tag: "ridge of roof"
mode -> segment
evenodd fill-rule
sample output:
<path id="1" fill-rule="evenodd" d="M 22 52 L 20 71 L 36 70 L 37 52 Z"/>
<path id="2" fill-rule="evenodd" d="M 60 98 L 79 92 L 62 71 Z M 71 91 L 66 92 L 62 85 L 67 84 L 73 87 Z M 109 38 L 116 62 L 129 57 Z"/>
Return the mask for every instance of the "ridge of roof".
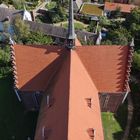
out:
<path id="1" fill-rule="evenodd" d="M 98 91 L 93 81 L 88 73 L 86 69 L 75 50 L 73 51 L 71 51 L 70 72 L 70 86 L 69 91 L 70 89 L 69 99 L 69 103 L 68 131 L 68 140 L 75 139 L 85 140 L 86 139 L 90 139 L 90 137 L 87 131 L 90 128 L 94 129 L 96 132 L 95 136 L 94 136 L 96 140 L 102 140 L 104 139 L 103 132 L 101 117 L 99 100 L 98 95 Z M 91 107 L 88 106 L 86 99 L 90 99 L 89 98 L 91 99 Z"/>

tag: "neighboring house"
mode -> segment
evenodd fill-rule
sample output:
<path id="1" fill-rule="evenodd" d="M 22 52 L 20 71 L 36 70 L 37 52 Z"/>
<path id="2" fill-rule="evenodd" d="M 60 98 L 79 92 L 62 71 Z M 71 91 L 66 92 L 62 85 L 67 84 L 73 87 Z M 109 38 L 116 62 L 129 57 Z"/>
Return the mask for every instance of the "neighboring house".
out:
<path id="1" fill-rule="evenodd" d="M 32 17 L 30 12 L 29 12 L 25 9 L 24 8 L 23 16 L 23 20 L 30 21 L 32 21 Z"/>
<path id="2" fill-rule="evenodd" d="M 129 1 L 130 0 L 114 0 L 114 2 L 127 4 Z"/>
<path id="3" fill-rule="evenodd" d="M 6 4 L 2 3 L 1 5 L 0 3 L 0 8 L 8 8 L 8 6 Z"/>
<path id="4" fill-rule="evenodd" d="M 104 8 L 104 12 L 108 15 L 110 15 L 110 13 L 114 11 L 118 8 L 120 8 L 120 12 L 124 13 L 125 14 L 129 14 L 131 11 L 133 9 L 137 6 L 128 4 L 115 3 L 109 2 L 105 2 Z"/>
<path id="5" fill-rule="evenodd" d="M 76 0 L 73 2 L 74 8 L 74 12 L 80 11 L 78 10 L 81 8 L 83 1 L 84 0 Z"/>
<path id="6" fill-rule="evenodd" d="M 34 32 L 40 31 L 46 35 L 49 35 L 53 37 L 61 38 L 65 39 L 67 35 L 67 29 L 66 29 L 62 27 L 55 26 L 51 24 L 39 23 L 31 21 L 31 16 L 29 12 L 25 9 L 26 10 L 14 10 L 6 8 L 0 8 L 0 22 L 3 22 L 9 18 L 10 18 L 11 22 L 16 16 L 21 16 L 22 19 L 26 21 L 27 24 L 29 24 L 31 31 L 36 31 Z M 80 40 L 83 40 L 85 37 L 86 35 L 87 40 L 91 40 L 96 41 L 97 36 L 96 34 L 84 31 L 77 30 L 76 32 L 77 36 Z"/>
<path id="7" fill-rule="evenodd" d="M 103 16 L 103 5 L 102 4 L 92 3 L 83 3 L 83 4 L 79 12 L 81 14 L 88 15 L 86 16 L 92 17 L 97 16 L 95 17 L 102 16 Z"/>
<path id="8" fill-rule="evenodd" d="M 133 4 L 139 6 L 140 6 L 140 0 L 114 0 L 114 2 L 122 3 L 129 4 Z"/>
<path id="9" fill-rule="evenodd" d="M 23 20 L 27 20 L 31 21 L 32 20 L 30 12 L 29 13 L 26 9 L 22 10 L 15 10 L 7 8 L 0 8 L 0 21 L 3 22 L 6 20 L 8 19 L 6 18 L 10 18 L 11 22 L 16 16 L 20 16 Z"/>
<path id="10" fill-rule="evenodd" d="M 140 6 L 140 0 L 130 0 L 130 3 L 134 4 L 138 6 Z"/>
<path id="11" fill-rule="evenodd" d="M 63 27 L 56 26 L 51 24 L 41 23 L 34 22 L 30 21 L 26 21 L 26 22 L 30 27 L 31 31 L 39 31 L 45 34 L 45 35 L 49 35 L 53 37 L 65 39 L 67 35 L 67 29 L 66 29 Z M 84 40 L 84 39 L 86 35 L 87 40 L 93 40 L 93 42 L 95 42 L 97 37 L 97 34 L 85 31 L 77 30 L 76 29 L 77 38 L 80 40 Z"/>

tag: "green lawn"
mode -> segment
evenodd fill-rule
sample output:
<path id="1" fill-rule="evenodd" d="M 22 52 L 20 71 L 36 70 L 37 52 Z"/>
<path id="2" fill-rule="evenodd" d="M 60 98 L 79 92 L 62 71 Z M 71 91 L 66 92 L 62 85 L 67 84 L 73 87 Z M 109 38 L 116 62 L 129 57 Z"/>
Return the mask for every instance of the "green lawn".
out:
<path id="1" fill-rule="evenodd" d="M 84 3 L 82 7 L 81 8 L 80 13 L 90 15 L 102 16 L 103 12 L 103 10 L 97 5 L 96 5 L 89 3 Z"/>
<path id="2" fill-rule="evenodd" d="M 123 130 L 124 131 L 127 120 L 127 103 L 125 103 L 125 104 L 121 106 L 118 110 L 118 112 L 114 115 L 113 113 L 107 112 L 103 112 L 102 115 L 102 119 L 104 131 L 105 140 L 120 140 L 123 134 Z"/>
<path id="3" fill-rule="evenodd" d="M 78 22 L 74 22 L 75 29 L 78 30 L 83 30 L 84 29 L 84 25 Z M 61 25 L 63 26 L 61 27 L 68 28 L 68 23 L 65 23 Z"/>
<path id="4" fill-rule="evenodd" d="M 35 129 L 37 118 L 38 113 L 32 112 L 31 112 L 26 113 L 22 105 L 18 101 L 12 89 L 12 77 L 10 74 L 2 78 L 1 76 L 0 79 L 0 140 L 27 140 L 27 136 L 33 137 Z"/>

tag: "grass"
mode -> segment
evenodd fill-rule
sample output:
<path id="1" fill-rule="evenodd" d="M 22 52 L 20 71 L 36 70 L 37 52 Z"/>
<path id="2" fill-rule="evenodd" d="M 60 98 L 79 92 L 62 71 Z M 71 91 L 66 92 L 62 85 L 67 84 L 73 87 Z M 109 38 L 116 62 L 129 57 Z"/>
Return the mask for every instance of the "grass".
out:
<path id="1" fill-rule="evenodd" d="M 90 15 L 102 16 L 103 11 L 100 7 L 96 5 L 90 4 L 84 3 L 86 4 L 82 4 L 84 5 L 81 7 L 80 13 Z"/>
<path id="2" fill-rule="evenodd" d="M 104 134 L 105 140 L 120 140 L 123 134 L 123 132 L 125 128 L 127 120 L 127 103 L 125 103 L 125 104 L 121 106 L 118 110 L 116 114 L 108 112 L 103 112 L 102 115 L 102 121 L 104 130 Z"/>
<path id="3" fill-rule="evenodd" d="M 22 105 L 18 101 L 14 92 L 12 88 L 12 78 L 11 74 L 8 74 L 8 75 L 4 77 L 0 77 L 0 140 L 26 140 L 28 136 L 32 137 L 33 139 L 34 135 L 37 118 L 38 113 L 32 112 L 25 112 L 25 111 Z"/>
<path id="4" fill-rule="evenodd" d="M 76 30 L 85 30 L 85 28 L 89 25 L 82 23 L 84 22 L 82 22 L 75 20 L 74 21 L 74 25 Z M 61 22 L 54 24 L 57 26 L 61 26 L 65 28 L 68 28 L 68 22 L 66 20 L 65 22 Z"/>
<path id="5" fill-rule="evenodd" d="M 75 22 L 74 25 L 75 29 L 78 30 L 83 30 L 84 29 L 84 25 L 78 22 Z M 68 23 L 64 23 L 62 26 L 62 27 L 67 28 L 68 28 Z"/>

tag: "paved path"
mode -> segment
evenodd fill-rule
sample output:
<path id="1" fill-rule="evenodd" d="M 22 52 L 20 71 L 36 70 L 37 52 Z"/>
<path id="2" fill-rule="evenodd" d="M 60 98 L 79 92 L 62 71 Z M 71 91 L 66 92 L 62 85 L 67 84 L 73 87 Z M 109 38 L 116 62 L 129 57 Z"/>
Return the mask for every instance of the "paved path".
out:
<path id="1" fill-rule="evenodd" d="M 133 105 L 130 93 L 127 98 L 128 102 L 128 114 L 127 123 L 124 134 L 122 140 L 128 140 L 129 133 L 130 129 L 133 116 Z"/>

